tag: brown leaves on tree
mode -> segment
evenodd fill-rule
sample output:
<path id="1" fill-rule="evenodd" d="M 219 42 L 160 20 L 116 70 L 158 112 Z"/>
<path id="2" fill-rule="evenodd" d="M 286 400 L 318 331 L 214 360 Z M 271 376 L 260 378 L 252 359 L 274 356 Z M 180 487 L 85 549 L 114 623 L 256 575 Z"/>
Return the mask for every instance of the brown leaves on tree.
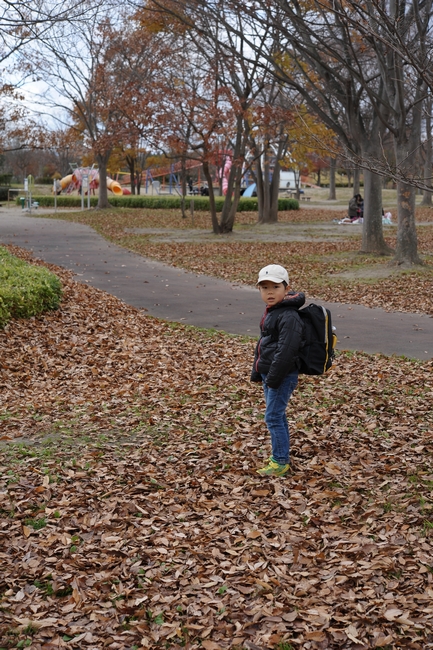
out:
<path id="1" fill-rule="evenodd" d="M 65 291 L 61 310 L 30 321 L 14 321 L 0 334 L 1 470 L 0 506 L 2 543 L 0 547 L 1 646 L 42 648 L 286 648 L 428 648 L 433 642 L 432 486 L 433 364 L 359 353 L 339 353 L 335 367 L 323 378 L 302 377 L 287 411 L 291 427 L 293 470 L 288 478 L 265 480 L 254 472 L 269 457 L 269 442 L 263 419 L 262 389 L 248 381 L 254 342 L 156 320 L 91 287 L 74 282 L 70 274 L 50 266 L 61 276 Z"/>

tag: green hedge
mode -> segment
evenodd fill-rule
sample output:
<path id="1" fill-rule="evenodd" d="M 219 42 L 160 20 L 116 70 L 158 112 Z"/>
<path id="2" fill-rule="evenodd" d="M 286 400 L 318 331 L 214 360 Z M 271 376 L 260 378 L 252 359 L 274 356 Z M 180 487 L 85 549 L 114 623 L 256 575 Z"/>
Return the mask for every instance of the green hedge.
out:
<path id="1" fill-rule="evenodd" d="M 4 328 L 11 318 L 28 318 L 59 307 L 62 292 L 61 283 L 58 277 L 46 268 L 32 265 L 10 254 L 6 248 L 0 246 L 0 328 Z"/>
<path id="2" fill-rule="evenodd" d="M 35 183 L 37 184 L 44 185 L 53 185 L 53 178 L 49 177 L 38 177 L 35 179 Z"/>
<path id="3" fill-rule="evenodd" d="M 57 207 L 61 208 L 65 208 L 69 207 L 74 208 L 81 208 L 81 196 L 63 195 L 57 196 Z M 55 196 L 46 195 L 40 196 L 36 195 L 32 195 L 32 201 L 38 203 L 42 207 L 54 207 Z M 98 197 L 90 197 L 90 203 L 91 207 L 96 207 L 98 202 Z M 84 208 L 87 208 L 87 196 L 84 199 Z M 18 206 L 20 204 L 19 197 L 16 202 Z"/>
<path id="4" fill-rule="evenodd" d="M 109 196 L 109 202 L 113 207 L 130 208 L 169 209 L 181 209 L 181 197 L 165 196 L 127 195 L 125 196 Z M 69 195 L 61 195 L 57 197 L 57 206 L 60 208 L 68 207 L 81 208 L 81 197 Z M 209 210 L 209 197 L 188 197 L 185 198 L 185 204 L 188 209 L 192 200 L 194 204 L 194 209 L 206 211 Z M 257 198 L 241 198 L 238 207 L 238 212 L 247 211 L 257 211 Z M 299 209 L 299 203 L 296 199 L 284 198 L 279 198 L 278 211 L 295 210 Z M 55 196 L 32 196 L 33 201 L 38 202 L 40 207 L 54 207 Z M 217 196 L 215 200 L 217 212 L 221 212 L 225 198 Z M 97 197 L 90 197 L 90 203 L 91 207 L 96 207 L 98 202 Z M 84 199 L 84 208 L 87 208 L 87 196 Z M 19 197 L 16 202 L 19 206 Z"/>

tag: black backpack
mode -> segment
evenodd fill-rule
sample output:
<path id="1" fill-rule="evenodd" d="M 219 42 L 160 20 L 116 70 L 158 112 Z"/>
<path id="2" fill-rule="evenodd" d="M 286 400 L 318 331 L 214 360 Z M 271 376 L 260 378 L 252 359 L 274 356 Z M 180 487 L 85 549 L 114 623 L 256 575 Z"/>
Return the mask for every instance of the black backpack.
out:
<path id="1" fill-rule="evenodd" d="M 330 311 L 323 306 L 312 303 L 311 304 L 298 310 L 298 313 L 302 319 L 305 326 L 305 339 L 300 351 L 299 356 L 301 365 L 299 370 L 300 374 L 313 375 L 322 375 L 331 367 L 335 356 L 335 347 L 337 342 L 337 338 L 332 325 L 331 315 Z"/>

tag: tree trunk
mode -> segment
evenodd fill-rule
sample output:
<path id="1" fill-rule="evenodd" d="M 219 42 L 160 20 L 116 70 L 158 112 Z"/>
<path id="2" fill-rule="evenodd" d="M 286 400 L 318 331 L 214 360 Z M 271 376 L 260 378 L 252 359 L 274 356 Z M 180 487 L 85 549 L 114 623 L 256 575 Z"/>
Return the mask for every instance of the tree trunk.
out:
<path id="1" fill-rule="evenodd" d="M 280 164 L 277 159 L 275 164 L 272 179 L 270 186 L 270 208 L 269 217 L 271 223 L 278 223 L 278 206 L 279 196 L 280 174 Z"/>
<path id="2" fill-rule="evenodd" d="M 231 233 L 233 229 L 236 214 L 238 205 L 239 204 L 242 174 L 242 165 L 237 165 L 236 168 L 233 187 L 233 200 L 231 204 L 228 216 L 224 221 L 221 218 L 220 229 L 221 233 Z"/>
<path id="3" fill-rule="evenodd" d="M 106 209 L 111 207 L 108 199 L 107 178 L 107 163 L 111 152 L 106 152 L 103 154 L 97 154 L 96 159 L 98 164 L 99 176 L 99 191 L 98 202 L 97 209 Z"/>
<path id="4" fill-rule="evenodd" d="M 203 172 L 207 181 L 209 190 L 209 203 L 213 234 L 220 234 L 221 231 L 216 212 L 215 198 L 213 184 L 208 161 L 203 161 Z"/>
<path id="5" fill-rule="evenodd" d="M 256 163 L 255 162 L 256 172 L 255 177 L 256 183 L 256 187 L 258 207 L 258 223 L 266 223 L 266 214 L 264 210 L 264 177 L 261 165 L 261 161 L 260 156 L 257 156 Z M 255 149 L 255 153 L 257 153 L 257 149 Z"/>
<path id="6" fill-rule="evenodd" d="M 301 181 L 300 172 L 295 170 L 294 169 L 295 187 L 296 194 L 296 198 L 299 202 L 300 198 L 301 186 Z"/>
<path id="7" fill-rule="evenodd" d="M 258 210 L 258 223 L 278 223 L 278 203 L 279 193 L 280 171 L 280 165 L 277 159 L 275 164 L 272 176 L 272 180 L 270 179 L 269 166 L 265 166 L 263 170 L 261 168 L 260 159 L 258 159 L 256 164 L 257 176 L 256 182 L 257 184 Z"/>
<path id="8" fill-rule="evenodd" d="M 275 207 L 275 183 L 279 183 L 279 165 L 278 160 L 275 165 L 271 181 L 270 174 L 270 168 L 269 151 L 266 145 L 261 157 L 257 157 L 256 165 L 258 208 L 258 223 L 275 223 L 278 219 L 278 200 Z M 261 163 L 261 158 L 263 158 L 263 169 Z M 277 192 L 278 194 L 278 185 Z"/>
<path id="9" fill-rule="evenodd" d="M 379 255 L 389 255 L 394 252 L 386 243 L 383 236 L 382 205 L 382 178 L 368 169 L 364 170 L 364 198 L 362 247 L 360 252 Z M 379 159 L 382 153 L 381 148 L 384 128 L 377 115 L 373 120 L 368 135 L 364 133 L 363 138 L 361 155 L 365 158 Z M 354 179 L 357 179 L 357 186 L 359 190 L 359 181 L 360 171 L 357 166 L 354 171 Z M 360 192 L 354 190 L 354 195 Z"/>
<path id="10" fill-rule="evenodd" d="M 394 262 L 398 264 L 415 265 L 422 264 L 417 248 L 417 238 L 415 220 L 415 209 L 416 187 L 408 184 L 400 180 L 397 184 L 397 200 L 398 204 L 397 211 L 398 222 L 397 235 L 397 244 L 395 253 Z M 400 167 L 407 175 L 415 173 L 417 168 L 416 159 L 416 151 L 412 143 L 403 135 L 400 141 L 395 142 L 396 160 L 397 167 Z"/>
<path id="11" fill-rule="evenodd" d="M 418 254 L 417 247 L 417 238 L 415 222 L 415 206 L 416 188 L 400 181 L 397 186 L 398 216 L 397 245 L 394 260 L 397 264 L 417 265 L 423 263 Z"/>
<path id="12" fill-rule="evenodd" d="M 135 177 L 136 191 L 137 195 L 140 195 L 141 191 L 142 173 L 141 171 L 137 170 L 136 169 Z"/>
<path id="13" fill-rule="evenodd" d="M 418 254 L 417 245 L 417 237 L 415 221 L 415 209 L 416 187 L 400 180 L 397 185 L 398 215 L 397 242 L 394 260 L 395 264 L 418 265 L 423 263 Z M 422 119 L 421 106 L 422 102 L 418 101 L 413 109 L 412 122 L 410 132 L 407 127 L 400 129 L 400 138 L 395 138 L 394 145 L 396 160 L 396 166 L 401 169 L 405 177 L 414 176 L 419 170 L 419 148 L 421 136 L 421 123 Z"/>
<path id="14" fill-rule="evenodd" d="M 127 155 L 126 157 L 126 161 L 130 174 L 130 182 L 131 194 L 135 195 L 136 192 L 135 187 L 135 159 L 133 156 Z"/>
<path id="15" fill-rule="evenodd" d="M 330 161 L 330 176 L 329 191 L 328 200 L 336 200 L 336 160 L 337 159 L 333 158 Z"/>
<path id="16" fill-rule="evenodd" d="M 247 133 L 246 132 L 246 126 L 242 115 L 238 115 L 237 120 L 236 139 L 233 154 L 233 160 L 228 179 L 227 190 L 219 224 L 219 229 L 220 233 L 228 233 L 232 231 L 240 195 L 240 185 L 242 173 L 242 167 L 244 159 Z"/>
<path id="17" fill-rule="evenodd" d="M 353 195 L 355 195 L 360 193 L 360 171 L 359 167 L 356 167 L 353 171 Z"/>
<path id="18" fill-rule="evenodd" d="M 268 222 L 270 219 L 270 202 L 271 204 L 270 195 L 270 162 L 269 157 L 268 142 L 265 142 L 263 153 L 263 193 L 262 216 L 263 222 Z"/>
<path id="19" fill-rule="evenodd" d="M 187 188 L 186 175 L 186 158 L 184 153 L 181 158 L 181 195 L 182 193 L 181 202 L 181 209 L 182 219 L 187 217 L 185 208 L 186 186 Z"/>
<path id="20" fill-rule="evenodd" d="M 430 92 L 426 100 L 425 117 L 425 127 L 426 133 L 424 171 L 424 182 L 428 187 L 432 187 L 432 170 L 433 160 L 431 136 L 432 138 L 432 122 L 431 118 L 432 104 L 432 97 Z M 423 192 L 423 197 L 421 205 L 426 206 L 432 206 L 432 191 L 425 189 Z"/>
<path id="21" fill-rule="evenodd" d="M 386 243 L 383 236 L 382 207 L 382 178 L 369 170 L 364 170 L 364 213 L 361 252 L 382 255 L 390 255 L 393 251 Z"/>

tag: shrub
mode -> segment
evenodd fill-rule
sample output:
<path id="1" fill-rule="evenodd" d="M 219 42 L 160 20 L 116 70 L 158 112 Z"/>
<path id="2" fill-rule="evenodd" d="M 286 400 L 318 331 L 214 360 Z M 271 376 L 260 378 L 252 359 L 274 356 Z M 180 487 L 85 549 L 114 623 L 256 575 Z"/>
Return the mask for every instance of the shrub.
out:
<path id="1" fill-rule="evenodd" d="M 81 208 L 81 196 L 64 195 L 62 196 L 57 196 L 57 206 L 67 208 L 67 207 L 76 208 Z M 54 207 L 55 196 L 51 195 L 43 195 L 37 196 L 32 194 L 32 201 L 37 202 L 42 207 Z M 98 201 L 97 197 L 90 197 L 90 203 L 91 207 L 96 207 Z M 84 197 L 84 207 L 87 207 L 87 197 Z M 19 196 L 16 200 L 17 205 L 20 205 Z"/>
<path id="2" fill-rule="evenodd" d="M 28 318 L 59 307 L 62 292 L 59 278 L 45 268 L 32 265 L 10 254 L 4 247 L 0 247 L 0 328 L 4 327 L 11 318 Z"/>
<path id="3" fill-rule="evenodd" d="M 8 192 L 10 188 L 9 187 L 1 186 L 0 189 L 0 201 L 7 201 L 8 199 Z"/>
<path id="4" fill-rule="evenodd" d="M 44 177 L 39 177 L 35 179 L 35 183 L 37 184 L 44 185 L 53 185 L 53 178 L 49 176 L 42 176 Z"/>
<path id="5" fill-rule="evenodd" d="M 14 174 L 7 173 L 5 174 L 0 174 L 0 185 L 10 187 L 13 175 Z"/>
<path id="6" fill-rule="evenodd" d="M 126 208 L 159 209 L 181 209 L 181 197 L 175 196 L 158 196 L 136 195 L 114 196 L 109 195 L 109 203 L 114 207 Z M 57 207 L 73 207 L 77 208 L 81 207 L 81 196 L 59 195 L 57 198 Z M 209 211 L 209 197 L 193 197 L 187 196 L 185 199 L 185 204 L 188 209 L 190 204 L 194 202 L 194 209 L 200 211 Z M 238 205 L 238 212 L 253 211 L 257 211 L 257 198 L 241 198 Z M 278 202 L 278 211 L 295 210 L 299 209 L 299 203 L 296 199 L 284 198 L 280 198 Z M 33 200 L 39 203 L 40 207 L 54 207 L 55 196 L 32 196 Z M 215 197 L 216 211 L 221 213 L 224 202 L 224 197 Z M 91 207 L 96 207 L 98 202 L 98 198 L 93 196 L 89 198 Z M 84 207 L 87 207 L 87 197 L 84 197 Z M 16 203 L 19 204 L 19 198 Z"/>

